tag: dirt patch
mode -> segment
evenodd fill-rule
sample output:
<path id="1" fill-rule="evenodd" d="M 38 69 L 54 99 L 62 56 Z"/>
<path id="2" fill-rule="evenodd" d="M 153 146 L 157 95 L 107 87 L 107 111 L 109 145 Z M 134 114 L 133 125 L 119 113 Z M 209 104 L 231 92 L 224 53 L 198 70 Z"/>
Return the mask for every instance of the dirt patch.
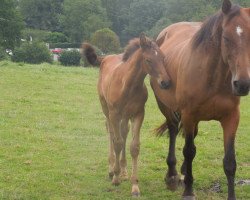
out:
<path id="1" fill-rule="evenodd" d="M 217 193 L 222 193 L 222 191 L 221 186 L 219 182 L 217 182 L 213 183 L 214 184 L 210 187 L 210 191 Z"/>
<path id="2" fill-rule="evenodd" d="M 250 185 L 250 179 L 246 179 L 244 180 L 240 180 L 236 181 L 236 183 L 234 184 L 242 186 L 246 185 Z"/>

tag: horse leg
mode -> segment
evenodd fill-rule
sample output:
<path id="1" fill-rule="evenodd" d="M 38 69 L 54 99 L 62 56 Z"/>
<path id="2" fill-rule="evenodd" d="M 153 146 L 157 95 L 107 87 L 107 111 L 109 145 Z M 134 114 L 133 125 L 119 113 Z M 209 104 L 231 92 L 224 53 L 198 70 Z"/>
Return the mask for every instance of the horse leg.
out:
<path id="1" fill-rule="evenodd" d="M 115 160 L 114 147 L 113 142 L 114 134 L 111 127 L 109 120 L 107 119 L 106 123 L 106 127 L 109 134 L 109 155 L 108 159 L 109 163 L 109 178 L 112 179 L 114 174 L 114 164 Z"/>
<path id="2" fill-rule="evenodd" d="M 176 168 L 176 162 L 175 149 L 176 137 L 178 133 L 178 123 L 176 124 L 168 123 L 169 135 L 169 148 L 168 155 L 166 161 L 168 166 L 168 170 L 165 179 L 166 184 L 169 189 L 173 191 L 176 190 L 179 184 L 179 177 Z"/>
<path id="3" fill-rule="evenodd" d="M 194 200 L 195 198 L 193 191 L 193 181 L 192 166 L 192 162 L 195 156 L 196 152 L 196 147 L 194 143 L 194 137 L 195 129 L 197 126 L 194 122 L 190 120 L 190 115 L 182 115 L 182 119 L 185 137 L 185 145 L 183 149 L 183 153 L 186 164 L 186 172 L 184 180 L 185 185 L 185 189 L 183 195 L 183 199 L 186 200 Z"/>
<path id="4" fill-rule="evenodd" d="M 114 132 L 111 126 L 109 118 L 109 111 L 105 98 L 101 95 L 99 93 L 99 98 L 102 108 L 103 112 L 106 117 L 106 129 L 109 134 L 109 153 L 108 157 L 109 167 L 109 178 L 112 179 L 114 174 L 114 166 L 115 158 L 114 149 L 113 140 L 114 136 Z"/>
<path id="5" fill-rule="evenodd" d="M 120 128 L 121 118 L 119 114 L 115 112 L 110 112 L 109 115 L 110 122 L 112 130 L 114 134 L 113 135 L 113 141 L 115 156 L 114 173 L 113 179 L 112 180 L 112 184 L 114 185 L 118 185 L 120 184 L 120 180 L 119 177 L 121 169 L 120 168 L 120 154 L 123 148 L 123 143 L 124 145 L 123 139 L 120 132 Z"/>
<path id="6" fill-rule="evenodd" d="M 224 171 L 227 177 L 228 185 L 228 200 L 236 200 L 235 193 L 234 185 L 236 168 L 235 149 L 234 145 L 235 143 L 235 137 L 239 122 L 239 120 L 240 116 L 238 108 L 236 110 L 226 117 L 225 119 L 221 120 L 221 125 L 223 129 L 224 137 L 224 150 L 225 154 L 224 156 L 223 163 Z"/>
<path id="7" fill-rule="evenodd" d="M 122 120 L 121 127 L 121 133 L 123 138 L 123 142 L 124 142 L 122 151 L 120 163 L 121 167 L 121 172 L 120 176 L 122 180 L 127 180 L 128 178 L 127 168 L 126 151 L 126 143 L 127 137 L 129 130 L 128 120 L 127 119 L 123 119 L 125 120 Z"/>
<path id="8" fill-rule="evenodd" d="M 170 190 L 176 190 L 179 184 L 179 177 L 176 168 L 176 160 L 175 151 L 176 137 L 178 133 L 178 130 L 179 120 L 174 116 L 172 111 L 160 101 L 156 95 L 155 96 L 156 100 L 159 108 L 162 114 L 166 117 L 166 121 L 164 125 L 166 124 L 167 126 L 163 128 L 162 132 L 163 131 L 168 128 L 169 130 L 169 148 L 168 155 L 166 159 L 167 165 L 168 165 L 168 169 L 164 180 L 167 186 Z"/>
<path id="9" fill-rule="evenodd" d="M 186 174 L 186 163 L 184 159 L 182 166 L 181 167 L 181 173 L 184 177 Z M 196 136 L 197 136 L 198 132 L 198 126 L 195 127 L 194 136 L 194 140 Z"/>
<path id="10" fill-rule="evenodd" d="M 134 196 L 136 197 L 140 195 L 140 192 L 138 184 L 138 177 L 137 173 L 138 165 L 137 160 L 138 162 L 138 157 L 140 149 L 140 128 L 141 128 L 144 117 L 144 111 L 142 112 L 132 119 L 132 141 L 130 147 L 130 151 L 132 158 L 132 172 L 131 176 L 132 190 L 132 196 Z"/>

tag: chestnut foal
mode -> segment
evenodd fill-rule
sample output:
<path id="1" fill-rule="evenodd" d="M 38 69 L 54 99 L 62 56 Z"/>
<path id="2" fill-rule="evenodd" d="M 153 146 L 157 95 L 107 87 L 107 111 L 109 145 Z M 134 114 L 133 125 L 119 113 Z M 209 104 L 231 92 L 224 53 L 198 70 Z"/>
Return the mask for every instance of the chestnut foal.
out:
<path id="1" fill-rule="evenodd" d="M 140 39 L 134 39 L 130 41 L 123 54 L 117 55 L 111 55 L 103 57 L 98 57 L 91 45 L 85 43 L 83 46 L 84 51 L 84 55 L 92 65 L 100 65 L 100 71 L 98 85 L 98 92 L 103 112 L 106 117 L 107 123 L 107 129 L 110 134 L 109 170 L 109 174 L 114 185 L 119 185 L 121 176 L 127 178 L 125 146 L 126 148 L 126 140 L 129 129 L 129 121 L 131 121 L 132 139 L 130 147 L 130 151 L 132 158 L 132 176 L 131 174 L 132 192 L 132 196 L 139 196 L 140 192 L 138 184 L 138 177 L 137 173 L 138 163 L 137 165 L 140 146 L 140 130 L 144 117 L 144 108 L 148 95 L 144 80 L 147 74 L 155 78 L 158 82 L 158 86 L 166 90 L 170 85 L 169 78 L 164 66 L 164 58 L 163 54 L 156 43 L 147 38 L 144 34 L 140 34 Z"/>

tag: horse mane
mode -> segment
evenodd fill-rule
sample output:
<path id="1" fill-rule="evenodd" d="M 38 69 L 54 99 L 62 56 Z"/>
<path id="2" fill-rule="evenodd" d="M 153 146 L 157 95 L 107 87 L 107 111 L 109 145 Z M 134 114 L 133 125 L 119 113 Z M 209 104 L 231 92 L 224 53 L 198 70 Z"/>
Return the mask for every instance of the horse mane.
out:
<path id="1" fill-rule="evenodd" d="M 140 48 L 140 42 L 139 38 L 135 38 L 131 40 L 130 40 L 128 44 L 125 48 L 125 49 L 122 59 L 125 63 L 131 56 L 136 51 Z"/>
<path id="2" fill-rule="evenodd" d="M 193 49 L 194 49 L 200 46 L 207 47 L 213 45 L 219 46 L 220 44 L 220 40 L 222 32 L 222 27 L 223 15 L 224 15 L 222 11 L 220 11 L 218 12 L 207 19 L 202 25 L 200 29 L 194 36 L 192 42 L 193 42 L 192 45 Z M 236 5 L 233 5 L 230 12 L 227 17 L 228 17 L 228 21 L 229 21 L 234 17 L 240 14 L 240 6 Z M 215 41 L 215 45 L 214 43 Z"/>

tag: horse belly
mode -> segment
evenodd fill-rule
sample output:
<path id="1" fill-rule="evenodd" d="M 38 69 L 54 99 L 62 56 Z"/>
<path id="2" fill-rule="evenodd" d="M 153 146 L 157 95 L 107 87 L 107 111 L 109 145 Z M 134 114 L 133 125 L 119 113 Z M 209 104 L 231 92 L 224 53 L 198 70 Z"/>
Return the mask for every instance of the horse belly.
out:
<path id="1" fill-rule="evenodd" d="M 138 94 L 135 96 L 130 97 L 128 96 L 129 99 L 124 106 L 123 110 L 123 114 L 122 115 L 127 118 L 131 118 L 140 113 L 144 111 L 145 104 L 147 100 L 147 94 L 143 93 L 139 94 Z"/>

